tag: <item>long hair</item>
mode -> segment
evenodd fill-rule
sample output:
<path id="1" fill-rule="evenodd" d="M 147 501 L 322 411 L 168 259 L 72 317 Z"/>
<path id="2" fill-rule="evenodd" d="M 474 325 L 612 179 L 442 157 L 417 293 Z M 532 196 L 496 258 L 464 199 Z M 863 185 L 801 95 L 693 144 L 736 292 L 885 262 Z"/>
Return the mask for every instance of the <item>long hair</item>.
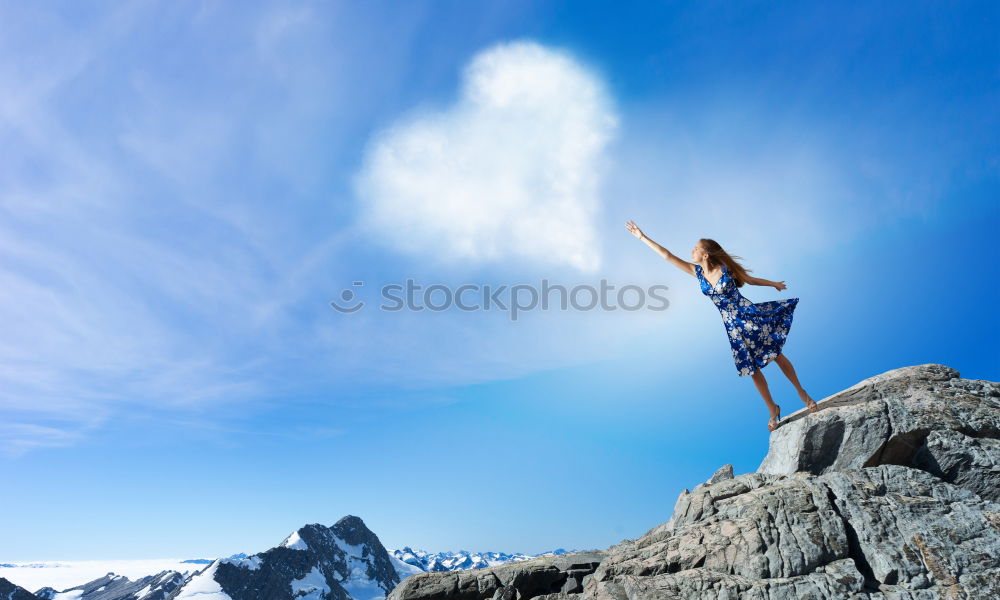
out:
<path id="1" fill-rule="evenodd" d="M 741 287 L 745 284 L 749 277 L 750 269 L 746 269 L 734 259 L 742 259 L 742 257 L 729 255 L 714 239 L 702 238 L 698 241 L 708 255 L 707 262 L 710 269 L 714 269 L 717 265 L 725 265 L 735 278 L 737 283 L 737 287 Z"/>

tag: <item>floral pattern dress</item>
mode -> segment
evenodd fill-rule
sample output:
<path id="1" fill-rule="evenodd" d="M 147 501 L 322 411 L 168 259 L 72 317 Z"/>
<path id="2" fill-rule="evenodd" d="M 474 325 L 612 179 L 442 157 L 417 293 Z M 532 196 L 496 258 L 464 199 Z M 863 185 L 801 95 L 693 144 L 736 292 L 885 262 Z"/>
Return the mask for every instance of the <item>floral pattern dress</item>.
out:
<path id="1" fill-rule="evenodd" d="M 727 268 L 722 265 L 722 276 L 714 287 L 704 276 L 701 266 L 696 264 L 695 269 L 703 293 L 709 296 L 720 312 L 728 335 L 737 371 L 740 376 L 751 375 L 771 362 L 781 351 L 789 332 L 798 298 L 753 303 L 740 293 L 735 280 Z"/>

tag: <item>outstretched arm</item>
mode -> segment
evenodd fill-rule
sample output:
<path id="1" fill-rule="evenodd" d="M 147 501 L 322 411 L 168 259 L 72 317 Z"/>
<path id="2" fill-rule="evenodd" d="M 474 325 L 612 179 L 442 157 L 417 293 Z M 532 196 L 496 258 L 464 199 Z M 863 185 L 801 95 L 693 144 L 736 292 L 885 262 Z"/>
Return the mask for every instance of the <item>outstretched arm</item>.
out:
<path id="1" fill-rule="evenodd" d="M 683 260 L 674 255 L 668 250 L 646 236 L 632 220 L 625 223 L 628 230 L 639 239 L 645 243 L 656 252 L 683 271 L 695 277 L 697 277 L 694 267 L 694 264 Z"/>
<path id="2" fill-rule="evenodd" d="M 761 278 L 752 277 L 748 277 L 745 282 L 752 285 L 765 286 L 775 287 L 779 291 L 783 290 L 787 288 L 783 281 L 779 282 L 772 281 Z"/>

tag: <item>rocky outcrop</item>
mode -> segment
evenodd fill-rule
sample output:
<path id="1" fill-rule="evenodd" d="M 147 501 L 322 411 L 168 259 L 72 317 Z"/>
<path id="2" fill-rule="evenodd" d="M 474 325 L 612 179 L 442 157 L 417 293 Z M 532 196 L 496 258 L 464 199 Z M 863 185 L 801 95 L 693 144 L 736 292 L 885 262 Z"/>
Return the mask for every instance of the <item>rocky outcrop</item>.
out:
<path id="1" fill-rule="evenodd" d="M 588 553 L 589 561 L 554 563 L 539 559 L 459 574 L 424 574 L 407 578 L 388 596 L 392 600 L 421 600 L 430 598 L 552 600 L 729 599 L 792 600 L 809 599 L 905 600 L 955 599 L 982 600 L 1000 598 L 1000 508 L 997 485 L 1000 460 L 1000 383 L 962 379 L 953 368 L 932 364 L 897 369 L 865 380 L 820 402 L 817 414 L 801 411 L 785 419 L 771 436 L 769 452 L 756 472 L 736 476 L 727 464 L 705 482 L 680 494 L 670 519 L 636 539 L 625 540 L 602 552 Z M 581 585 L 568 583 L 571 570 Z"/>
<path id="2" fill-rule="evenodd" d="M 584 578 L 592 573 L 605 557 L 603 552 L 574 552 L 556 556 L 545 556 L 525 561 L 508 563 L 493 567 L 446 573 L 427 573 L 414 575 L 405 579 L 392 592 L 386 600 L 397 600 L 414 598 L 442 600 L 469 600 L 481 598 L 500 598 L 514 600 L 521 598 L 553 598 L 568 594 L 578 598 L 582 588 Z"/>
<path id="3" fill-rule="evenodd" d="M 811 415 L 801 410 L 784 421 L 771 436 L 769 452 L 756 472 L 788 474 L 803 471 L 815 474 L 888 464 L 922 467 L 942 477 L 949 468 L 953 473 L 944 479 L 952 482 L 959 472 L 989 478 L 996 490 L 1000 471 L 995 459 L 1000 438 L 1000 386 L 993 382 L 962 379 L 957 371 L 945 366 L 932 364 L 899 369 L 868 379 L 822 401 L 822 410 Z"/>

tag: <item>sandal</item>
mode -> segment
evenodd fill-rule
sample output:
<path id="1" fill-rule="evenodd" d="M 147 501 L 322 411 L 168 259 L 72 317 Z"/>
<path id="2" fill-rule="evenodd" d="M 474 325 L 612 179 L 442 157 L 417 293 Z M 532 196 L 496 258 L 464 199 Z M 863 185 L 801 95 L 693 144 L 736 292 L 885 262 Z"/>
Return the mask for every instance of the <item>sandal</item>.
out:
<path id="1" fill-rule="evenodd" d="M 768 423 L 768 430 L 773 432 L 778 426 L 778 422 L 780 419 L 780 405 L 776 404 L 778 408 L 777 414 L 772 416 Z M 773 421 L 773 426 L 771 425 Z"/>
<path id="2" fill-rule="evenodd" d="M 804 401 L 810 413 L 816 413 L 818 410 L 818 405 L 811 397 L 807 395 L 808 401 Z"/>

